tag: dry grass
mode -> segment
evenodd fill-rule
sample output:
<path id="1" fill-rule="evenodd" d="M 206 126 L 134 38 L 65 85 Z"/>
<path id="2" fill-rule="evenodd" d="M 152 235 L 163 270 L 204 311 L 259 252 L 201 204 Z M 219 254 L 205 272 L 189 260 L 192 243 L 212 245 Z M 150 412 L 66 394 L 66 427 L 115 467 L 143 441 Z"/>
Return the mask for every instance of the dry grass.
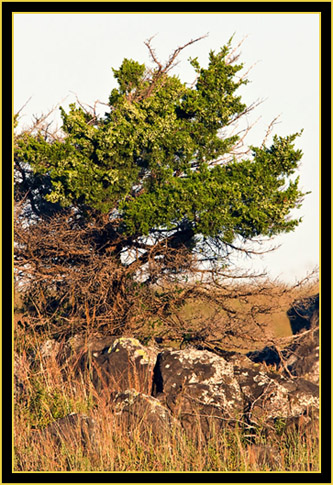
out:
<path id="1" fill-rule="evenodd" d="M 46 395 L 37 407 L 30 402 L 25 405 L 21 403 L 16 406 L 14 429 L 15 433 L 15 471 L 106 471 L 110 472 L 151 471 L 157 472 L 168 471 L 213 471 L 217 472 L 236 471 L 315 471 L 318 466 L 318 446 L 317 437 L 318 430 L 314 429 L 303 434 L 292 428 L 285 430 L 281 428 L 276 430 L 276 434 L 268 439 L 258 433 L 253 445 L 242 429 L 226 429 L 219 433 L 213 433 L 208 442 L 197 438 L 201 435 L 199 422 L 197 429 L 193 428 L 191 436 L 182 430 L 175 428 L 172 434 L 161 438 L 148 433 L 143 436 L 135 424 L 128 430 L 103 402 L 96 400 L 92 409 L 90 401 L 85 394 L 79 395 L 74 392 L 72 387 L 67 387 L 63 396 L 63 402 L 58 402 L 57 411 L 62 414 L 66 411 L 88 411 L 96 420 L 96 434 L 93 442 L 88 442 L 86 447 L 82 446 L 78 430 L 76 439 L 70 442 L 62 441 L 60 447 L 52 440 L 31 427 L 31 423 L 45 423 L 45 417 L 52 421 L 56 407 L 50 408 Z M 274 449 L 274 461 L 270 455 L 261 457 L 260 449 Z M 71 400 L 75 393 L 77 401 Z"/>

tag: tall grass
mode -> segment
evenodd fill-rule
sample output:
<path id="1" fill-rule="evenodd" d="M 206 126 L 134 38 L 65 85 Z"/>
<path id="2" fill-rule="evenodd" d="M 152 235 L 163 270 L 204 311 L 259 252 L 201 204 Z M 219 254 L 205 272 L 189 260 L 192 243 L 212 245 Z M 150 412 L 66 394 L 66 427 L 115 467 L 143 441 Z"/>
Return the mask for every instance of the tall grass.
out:
<path id="1" fill-rule="evenodd" d="M 98 427 L 96 439 L 97 444 L 88 443 L 87 447 L 83 447 L 78 438 L 70 443 L 63 442 L 60 446 L 31 429 L 22 433 L 27 423 L 24 418 L 16 420 L 14 471 L 101 471 L 116 472 L 145 471 L 152 472 L 177 471 L 181 472 L 196 471 L 218 472 L 243 471 L 318 471 L 318 449 L 315 433 L 305 437 L 293 430 L 288 430 L 281 442 L 276 439 L 256 445 L 244 443 L 244 437 L 240 431 L 228 430 L 212 437 L 208 442 L 203 441 L 198 445 L 196 439 L 188 436 L 178 429 L 166 439 L 159 439 L 151 435 L 143 439 L 136 429 L 125 429 L 110 412 L 106 414 L 99 412 L 95 414 Z M 264 449 L 273 450 L 274 460 L 268 455 L 262 459 L 260 451 Z"/>
<path id="2" fill-rule="evenodd" d="M 69 366 L 63 367 L 52 357 L 45 358 L 40 352 L 38 339 L 26 337 L 24 343 L 20 334 L 15 341 L 20 344 L 20 378 L 23 382 L 24 388 L 22 392 L 17 394 L 14 404 L 14 471 L 36 471 L 129 472 L 133 471 L 160 472 L 176 471 L 181 472 L 197 471 L 216 472 L 234 471 L 238 472 L 279 470 L 284 471 L 317 471 L 319 464 L 318 430 L 314 423 L 310 429 L 285 428 L 283 423 L 279 423 L 275 431 L 267 437 L 263 430 L 257 430 L 256 436 L 248 436 L 247 431 L 239 427 L 227 427 L 218 432 L 212 427 L 209 439 L 204 439 L 200 431 L 200 421 L 188 433 L 181 428 L 176 428 L 164 436 L 156 436 L 150 432 L 142 433 L 139 424 L 134 422 L 128 429 L 119 415 L 113 414 L 112 409 L 105 399 L 96 393 L 92 386 L 75 376 L 73 367 Z M 82 443 L 79 428 L 75 438 L 69 442 L 64 439 L 59 443 L 42 431 L 48 424 L 73 412 L 87 414 L 94 418 L 96 425 L 95 437 L 86 443 Z M 29 363 L 27 352 L 34 353 L 33 363 Z"/>

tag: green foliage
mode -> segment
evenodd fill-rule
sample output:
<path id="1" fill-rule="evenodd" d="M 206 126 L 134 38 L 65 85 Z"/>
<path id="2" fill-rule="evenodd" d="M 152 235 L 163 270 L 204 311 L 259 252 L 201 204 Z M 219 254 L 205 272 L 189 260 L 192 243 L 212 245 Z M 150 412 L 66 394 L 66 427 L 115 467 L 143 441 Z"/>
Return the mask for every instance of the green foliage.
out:
<path id="1" fill-rule="evenodd" d="M 63 395 L 56 389 L 49 390 L 36 380 L 34 389 L 32 388 L 33 392 L 30 397 L 28 405 L 24 410 L 31 425 L 44 427 L 55 419 L 61 418 L 70 413 L 68 404 Z"/>
<path id="2" fill-rule="evenodd" d="M 276 136 L 271 147 L 252 147 L 252 155 L 249 159 L 222 164 L 218 162 L 221 156 L 229 153 L 237 140 L 237 136 L 223 137 L 220 131 L 245 112 L 246 106 L 236 94 L 238 87 L 247 82 L 236 76 L 243 66 L 230 63 L 227 58 L 231 48 L 229 43 L 217 53 L 210 51 L 208 68 L 201 67 L 197 59 L 189 60 L 197 75 L 196 83 L 189 87 L 160 66 L 153 71 L 133 60 L 125 59 L 118 70 L 112 69 L 119 87 L 112 90 L 109 100 L 109 111 L 100 120 L 72 103 L 68 114 L 62 109 L 64 139 L 51 141 L 39 135 L 24 136 L 17 142 L 16 159 L 31 166 L 36 177 L 49 177 L 49 190 L 43 195 L 47 202 L 84 211 L 117 214 L 117 231 L 131 237 L 148 235 L 157 230 L 178 230 L 184 227 L 190 228 L 189 237 L 196 235 L 218 238 L 220 242 L 231 243 L 236 237 L 249 238 L 260 235 L 269 236 L 294 229 L 301 220 L 289 218 L 292 209 L 299 206 L 303 194 L 298 189 L 298 178 L 291 182 L 289 178 L 295 171 L 302 156 L 301 151 L 294 148 L 296 134 L 282 138 Z"/>

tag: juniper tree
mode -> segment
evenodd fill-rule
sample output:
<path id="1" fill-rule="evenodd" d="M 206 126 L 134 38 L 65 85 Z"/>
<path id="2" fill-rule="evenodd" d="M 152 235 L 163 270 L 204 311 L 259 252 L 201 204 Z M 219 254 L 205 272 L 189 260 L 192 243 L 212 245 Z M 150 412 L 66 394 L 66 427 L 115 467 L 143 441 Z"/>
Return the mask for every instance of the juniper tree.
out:
<path id="1" fill-rule="evenodd" d="M 89 233 L 89 243 L 95 254 L 106 254 L 120 265 L 135 269 L 144 268 L 146 282 L 156 282 L 163 274 L 186 272 L 186 263 L 195 258 L 198 269 L 205 259 L 216 263 L 234 247 L 236 241 L 245 241 L 262 236 L 269 237 L 294 230 L 301 220 L 291 217 L 291 211 L 300 205 L 304 195 L 299 189 L 299 178 L 291 177 L 297 169 L 303 153 L 294 147 L 298 133 L 283 137 L 275 135 L 271 145 L 251 146 L 249 156 L 236 157 L 233 150 L 241 135 L 228 135 L 228 128 L 249 111 L 236 91 L 248 82 L 239 74 L 243 66 L 232 53 L 231 40 L 217 52 L 209 52 L 208 67 L 202 67 L 197 58 L 189 59 L 196 79 L 190 86 L 172 73 L 178 54 L 196 39 L 175 50 L 164 65 L 158 60 L 150 40 L 146 42 L 153 62 L 151 68 L 132 59 L 124 59 L 120 67 L 112 71 L 119 86 L 111 91 L 105 116 L 98 116 L 78 103 L 71 104 L 68 112 L 61 107 L 62 137 L 52 137 L 42 128 L 17 136 L 15 149 L 16 187 L 16 200 L 25 197 L 26 206 L 38 221 L 49 220 L 50 214 L 64 213 L 73 230 L 95 224 L 95 229 Z M 60 256 L 55 251 L 54 258 L 47 258 L 47 265 L 58 264 Z M 180 265 L 176 261 L 177 250 L 187 254 Z M 66 260 L 73 268 L 80 258 L 73 256 Z"/>

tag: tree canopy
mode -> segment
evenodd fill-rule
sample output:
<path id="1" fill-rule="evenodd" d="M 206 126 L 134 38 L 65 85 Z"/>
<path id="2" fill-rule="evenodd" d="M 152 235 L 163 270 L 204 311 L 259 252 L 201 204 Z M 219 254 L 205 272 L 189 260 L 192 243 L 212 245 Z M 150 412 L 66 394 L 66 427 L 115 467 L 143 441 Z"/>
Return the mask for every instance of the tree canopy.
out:
<path id="1" fill-rule="evenodd" d="M 218 53 L 210 51 L 208 68 L 201 67 L 197 59 L 190 60 L 197 76 L 193 86 L 187 86 L 176 76 L 170 74 L 171 65 L 159 65 L 153 69 L 130 59 L 125 59 L 119 69 L 112 69 L 118 82 L 118 88 L 113 89 L 109 98 L 109 111 L 99 119 L 72 103 L 68 114 L 61 108 L 64 137 L 59 140 L 49 140 L 40 133 L 24 137 L 18 143 L 16 159 L 31 166 L 36 177 L 47 176 L 51 184 L 45 200 L 66 207 L 71 206 L 86 213 L 90 211 L 108 214 L 118 232 L 133 237 L 146 236 L 157 231 L 187 231 L 189 236 L 199 235 L 218 238 L 229 244 L 238 236 L 248 238 L 260 235 L 269 236 L 294 229 L 299 220 L 287 218 L 291 210 L 298 205 L 302 195 L 298 188 L 298 179 L 288 183 L 288 177 L 294 173 L 302 156 L 301 151 L 293 148 L 297 134 L 285 137 L 275 136 L 271 147 L 252 147 L 252 157 L 239 161 L 230 156 L 228 163 L 218 161 L 230 151 L 237 140 L 237 136 L 225 137 L 220 133 L 247 109 L 236 89 L 247 81 L 236 77 L 243 64 L 234 65 L 226 60 L 231 46 L 226 44 Z"/>

